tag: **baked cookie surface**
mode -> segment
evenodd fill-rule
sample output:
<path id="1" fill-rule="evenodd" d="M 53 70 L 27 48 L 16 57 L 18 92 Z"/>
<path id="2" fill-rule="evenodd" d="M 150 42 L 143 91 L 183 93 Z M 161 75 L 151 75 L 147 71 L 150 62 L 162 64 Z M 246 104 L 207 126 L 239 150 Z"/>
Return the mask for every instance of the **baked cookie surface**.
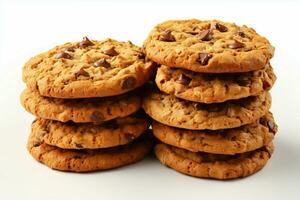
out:
<path id="1" fill-rule="evenodd" d="M 142 49 L 134 45 L 130 42 L 120 42 L 112 39 L 108 39 L 101 41 L 90 40 L 86 37 L 80 42 L 67 43 L 56 47 L 48 51 L 38 55 L 30 59 L 23 68 L 23 79 L 27 86 L 32 90 L 37 90 L 42 96 L 46 96 L 60 98 L 81 98 L 98 97 L 113 96 L 125 93 L 143 85 L 152 75 L 155 69 L 155 64 L 151 61 L 146 61 Z"/>
<path id="2" fill-rule="evenodd" d="M 161 163 L 180 172 L 191 176 L 207 178 L 222 179 L 232 179 L 236 178 L 245 177 L 255 173 L 263 168 L 272 155 L 274 148 L 272 144 L 256 150 L 249 152 L 241 154 L 231 155 L 223 155 L 204 153 L 199 152 L 197 153 L 174 147 L 168 145 L 166 144 L 160 143 L 155 146 L 155 153 L 157 157 Z"/>
<path id="3" fill-rule="evenodd" d="M 239 26 L 233 23 L 228 23 L 215 20 L 207 20 L 203 21 L 194 19 L 188 20 L 172 20 L 166 21 L 155 26 L 148 36 L 144 43 L 147 57 L 158 63 L 172 67 L 184 68 L 196 72 L 217 73 L 240 72 L 244 72 L 256 70 L 263 68 L 273 56 L 274 52 L 274 48 L 267 39 L 261 36 L 253 29 L 246 26 Z"/>
<path id="4" fill-rule="evenodd" d="M 130 117 L 118 118 L 113 120 L 102 124 L 97 125 L 92 123 L 74 123 L 72 122 L 64 123 L 56 121 L 42 119 L 38 119 L 33 123 L 32 128 L 32 132 L 37 132 L 41 135 L 43 135 L 43 141 L 47 144 L 65 149 L 90 149 L 105 148 L 123 145 L 130 143 L 144 133 L 148 128 L 150 124 L 146 119 L 138 118 L 132 116 L 128 116 Z"/>
<path id="5" fill-rule="evenodd" d="M 136 93 L 132 93 L 120 95 L 112 97 L 97 98 L 79 99 L 61 99 L 49 97 L 44 97 L 39 95 L 38 91 L 32 91 L 27 89 L 22 92 L 21 97 L 21 102 L 24 108 L 29 112 L 40 118 L 55 120 L 63 122 L 71 121 L 79 123 L 84 122 L 94 122 L 99 123 L 110 120 L 120 117 L 124 117 L 129 115 L 135 112 L 140 109 L 141 105 L 141 98 Z"/>
<path id="6" fill-rule="evenodd" d="M 180 99 L 170 95 L 160 92 L 156 89 L 148 90 L 143 100 L 143 108 L 150 117 L 159 122 L 166 125 L 181 128 L 195 130 L 201 130 L 206 129 L 213 130 L 233 128 L 248 124 L 253 123 L 267 113 L 271 105 L 271 95 L 267 92 L 261 93 L 259 96 L 249 97 L 243 99 L 227 101 L 222 103 L 211 104 L 207 104 L 192 102 Z"/>
<path id="7" fill-rule="evenodd" d="M 44 164 L 53 169 L 64 171 L 79 172 L 88 172 L 93 171 L 110 169 L 119 167 L 134 163 L 142 159 L 151 151 L 153 142 L 148 135 L 144 135 L 131 144 L 117 147 L 103 149 L 91 150 L 77 150 L 63 149 L 53 146 L 46 144 L 43 140 L 43 136 L 38 132 L 32 132 L 29 138 L 27 146 L 28 150 L 33 157 L 38 161 Z"/>
<path id="8" fill-rule="evenodd" d="M 277 131 L 277 126 L 275 122 L 271 113 L 266 114 L 268 115 L 262 117 L 261 119 L 254 123 L 233 129 L 217 130 L 218 131 L 200 130 L 196 131 L 176 128 L 164 125 L 158 122 L 154 121 L 152 125 L 153 132 L 154 136 L 164 143 L 181 148 L 194 152 L 207 152 L 207 153 L 232 155 L 234 154 L 247 152 L 255 150 L 267 145 L 272 141 Z"/>
<path id="9" fill-rule="evenodd" d="M 163 65 L 157 71 L 156 79 L 155 81 L 160 90 L 164 92 L 186 100 L 204 103 L 218 103 L 234 99 L 239 99 L 251 96 L 255 96 L 264 91 L 267 91 L 271 89 L 276 79 L 276 77 L 271 66 L 267 64 L 264 69 L 249 72 L 239 73 L 216 74 L 196 73 L 188 70 L 171 68 Z"/>

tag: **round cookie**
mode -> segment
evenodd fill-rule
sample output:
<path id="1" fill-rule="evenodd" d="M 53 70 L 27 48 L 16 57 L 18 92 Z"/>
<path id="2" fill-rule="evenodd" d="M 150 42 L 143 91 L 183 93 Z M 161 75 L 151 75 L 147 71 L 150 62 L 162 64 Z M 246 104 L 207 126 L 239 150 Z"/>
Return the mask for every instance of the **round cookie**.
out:
<path id="1" fill-rule="evenodd" d="M 37 119 L 32 125 L 32 132 L 39 132 L 43 137 L 44 142 L 47 144 L 65 149 L 90 149 L 105 148 L 117 146 L 127 144 L 138 138 L 141 134 L 147 130 L 150 124 L 146 119 L 131 117 L 127 117 L 123 118 L 120 118 L 98 125 L 91 123 L 74 123 L 72 122 L 64 123 L 56 121 L 41 119 Z"/>
<path id="2" fill-rule="evenodd" d="M 141 105 L 141 99 L 137 94 L 133 93 L 125 94 L 117 96 L 111 97 L 98 98 L 76 99 L 62 99 L 47 97 L 40 96 L 37 91 L 32 91 L 26 88 L 21 95 L 21 102 L 24 108 L 29 112 L 40 118 L 55 120 L 63 122 L 72 121 L 77 123 L 88 122 L 94 122 L 99 123 L 110 120 L 120 117 L 124 117 L 129 115 L 135 112 L 140 109 Z"/>
<path id="3" fill-rule="evenodd" d="M 166 21 L 155 26 L 148 36 L 144 43 L 147 57 L 155 62 L 172 67 L 184 68 L 195 72 L 216 73 L 241 72 L 246 72 L 260 69 L 264 67 L 273 56 L 274 52 L 274 48 L 267 39 L 261 36 L 253 29 L 246 26 L 239 26 L 233 23 L 227 23 L 216 20 L 207 20 L 203 21 L 194 19 L 188 20 L 172 20 Z"/>
<path id="4" fill-rule="evenodd" d="M 83 98 L 98 97 L 113 96 L 125 93 L 134 89 L 142 85 L 149 80 L 155 70 L 155 64 L 149 60 L 146 61 L 142 49 L 134 45 L 130 42 L 120 42 L 112 39 L 108 39 L 101 41 L 91 41 L 86 37 L 80 42 L 67 43 L 56 47 L 48 51 L 38 55 L 30 59 L 23 68 L 23 80 L 31 90 L 37 90 L 42 96 L 46 96 L 60 98 Z"/>
<path id="5" fill-rule="evenodd" d="M 255 96 L 264 91 L 267 91 L 271 89 L 276 79 L 276 77 L 270 64 L 267 64 L 265 68 L 260 70 L 235 74 L 231 73 L 223 74 L 214 74 L 196 73 L 188 70 L 171 68 L 164 65 L 157 69 L 156 83 L 160 90 L 167 93 L 186 100 L 204 103 L 218 103 L 234 99 L 239 99 L 251 96 Z"/>
<path id="6" fill-rule="evenodd" d="M 213 130 L 233 128 L 252 123 L 259 119 L 267 113 L 271 105 L 271 97 L 268 91 L 254 97 L 248 97 L 243 99 L 227 101 L 222 103 L 212 104 L 205 104 L 187 101 L 162 93 L 155 89 L 147 92 L 143 100 L 143 107 L 147 114 L 157 121 L 166 125 L 181 128 L 196 130 L 201 130 L 206 129 Z"/>
<path id="7" fill-rule="evenodd" d="M 199 152 L 197 153 L 174 147 L 161 143 L 160 143 L 155 146 L 155 153 L 157 157 L 161 163 L 180 172 L 191 176 L 207 178 L 222 179 L 232 179 L 236 178 L 245 177 L 255 173 L 263 168 L 272 155 L 274 148 L 272 144 L 269 145 L 251 152 L 241 154 L 231 155 L 222 155 L 205 153 Z"/>
<path id="8" fill-rule="evenodd" d="M 28 142 L 27 147 L 31 155 L 38 161 L 44 164 L 53 169 L 64 171 L 79 172 L 88 172 L 93 171 L 110 169 L 119 167 L 134 163 L 140 160 L 146 156 L 150 152 L 152 148 L 152 141 L 147 134 L 141 137 L 131 144 L 117 147 L 103 149 L 91 150 L 77 150 L 63 149 L 53 146 L 46 144 L 43 140 L 43 136 L 39 132 L 33 131 L 30 136 Z"/>
<path id="9" fill-rule="evenodd" d="M 203 130 L 189 130 L 170 127 L 154 121 L 152 125 L 153 132 L 154 136 L 164 143 L 181 148 L 194 152 L 206 152 L 208 153 L 232 155 L 234 154 L 247 152 L 255 150 L 267 145 L 273 140 L 274 136 L 277 131 L 277 126 L 274 121 L 272 114 L 269 113 L 256 122 L 251 124 L 236 128 L 232 129 L 219 130 L 215 131 Z"/>

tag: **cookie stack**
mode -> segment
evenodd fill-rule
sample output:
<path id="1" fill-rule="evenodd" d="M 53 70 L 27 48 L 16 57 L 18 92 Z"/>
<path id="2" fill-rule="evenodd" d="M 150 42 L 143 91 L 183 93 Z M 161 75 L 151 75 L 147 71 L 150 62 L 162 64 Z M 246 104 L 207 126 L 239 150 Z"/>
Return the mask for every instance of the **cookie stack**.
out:
<path id="1" fill-rule="evenodd" d="M 144 44 L 147 57 L 161 65 L 157 72 L 155 81 L 158 88 L 154 88 L 148 91 L 143 101 L 143 109 L 154 119 L 153 126 L 153 132 L 156 138 L 160 141 L 155 147 L 156 156 L 162 163 L 178 171 L 192 176 L 219 179 L 229 179 L 248 176 L 258 171 L 264 167 L 271 156 L 273 149 L 272 141 L 277 130 L 273 117 L 269 111 L 271 104 L 271 98 L 269 91 L 275 82 L 276 77 L 269 62 L 274 53 L 274 49 L 267 39 L 256 33 L 254 29 L 216 20 L 208 21 L 193 20 L 172 20 L 157 25 L 150 33 Z"/>
<path id="2" fill-rule="evenodd" d="M 145 59 L 142 49 L 129 42 L 120 42 L 110 39 L 102 41 L 92 41 L 85 37 L 81 42 L 68 43 L 56 47 L 32 58 L 26 63 L 23 69 L 23 78 L 28 88 L 21 94 L 21 102 L 25 109 L 38 118 L 32 123 L 32 128 L 27 147 L 33 157 L 51 168 L 64 171 L 83 172 L 115 168 L 136 162 L 144 157 L 152 149 L 152 143 L 146 131 L 149 125 L 149 121 L 141 111 L 141 98 L 137 89 L 149 80 L 155 69 L 154 63 Z"/>

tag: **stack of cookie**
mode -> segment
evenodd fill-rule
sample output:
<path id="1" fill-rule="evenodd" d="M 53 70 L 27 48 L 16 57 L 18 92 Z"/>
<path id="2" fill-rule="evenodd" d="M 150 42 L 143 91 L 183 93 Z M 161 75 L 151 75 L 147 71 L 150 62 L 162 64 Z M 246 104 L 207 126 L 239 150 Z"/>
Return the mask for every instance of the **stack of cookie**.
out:
<path id="1" fill-rule="evenodd" d="M 271 105 L 271 97 L 269 92 L 276 79 L 269 61 L 273 55 L 274 49 L 266 38 L 259 35 L 251 28 L 230 23 L 225 23 L 217 20 L 203 21 L 193 19 L 191 20 L 174 20 L 165 22 L 158 25 L 153 29 L 144 43 L 147 57 L 161 65 L 157 72 L 155 81 L 158 89 L 154 88 L 148 91 L 143 101 L 144 110 L 154 119 L 153 126 L 153 133 L 160 142 L 155 147 L 156 156 L 162 163 L 178 171 L 192 176 L 219 179 L 229 179 L 248 176 L 263 168 L 271 156 L 273 149 L 272 141 L 277 129 L 277 127 L 269 110 Z"/>
<path id="2" fill-rule="evenodd" d="M 68 43 L 56 47 L 32 58 L 26 63 L 23 69 L 23 78 L 28 88 L 21 94 L 21 101 L 26 110 L 35 115 L 37 119 L 32 123 L 32 130 L 28 142 L 28 150 L 35 159 L 54 169 L 65 171 L 84 172 L 114 168 L 133 163 L 143 158 L 152 148 L 151 139 L 146 132 L 150 123 L 141 111 L 141 98 L 137 89 L 149 80 L 156 66 L 150 61 L 146 61 L 142 49 L 129 42 L 120 42 L 110 39 L 102 41 L 92 41 L 85 37 L 81 42 Z"/>

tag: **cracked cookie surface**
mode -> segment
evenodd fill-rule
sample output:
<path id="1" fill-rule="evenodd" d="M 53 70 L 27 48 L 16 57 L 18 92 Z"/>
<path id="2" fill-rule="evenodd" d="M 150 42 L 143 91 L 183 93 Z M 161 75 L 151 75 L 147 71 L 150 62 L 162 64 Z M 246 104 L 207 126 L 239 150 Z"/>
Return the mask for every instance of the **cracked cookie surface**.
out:
<path id="1" fill-rule="evenodd" d="M 243 99 L 227 101 L 227 102 L 211 104 L 207 104 L 192 102 L 180 99 L 170 95 L 160 92 L 156 89 L 148 90 L 143 100 L 143 108 L 150 117 L 159 122 L 166 125 L 181 128 L 195 130 L 201 130 L 206 129 L 213 130 L 233 128 L 252 123 L 259 119 L 267 113 L 271 105 L 271 97 L 268 91 L 254 97 L 248 97 Z"/>
<path id="2" fill-rule="evenodd" d="M 131 144 L 115 147 L 102 149 L 90 150 L 85 149 L 81 150 L 62 149 L 57 147 L 46 144 L 43 139 L 42 133 L 33 130 L 28 140 L 27 148 L 31 155 L 38 161 L 44 164 L 53 169 L 64 171 L 79 172 L 86 172 L 110 169 L 119 167 L 134 163 L 142 159 L 151 151 L 153 142 L 150 137 L 146 134 L 142 136 L 132 143 Z"/>
<path id="3" fill-rule="evenodd" d="M 37 119 L 33 124 L 31 129 L 35 132 L 39 132 L 43 137 L 43 141 L 47 144 L 65 149 L 90 149 L 105 148 L 123 145 L 130 143 L 137 138 L 143 133 L 147 130 L 150 124 L 146 119 L 136 118 L 133 116 L 123 118 L 118 118 L 104 123 L 99 125 L 91 123 L 71 123 L 73 122 L 64 123 L 56 121 L 41 119 Z"/>
<path id="4" fill-rule="evenodd" d="M 218 154 L 234 154 L 247 152 L 255 150 L 267 145 L 272 141 L 277 131 L 277 126 L 275 122 L 271 113 L 266 114 L 268 115 L 262 117 L 261 119 L 254 123 L 233 129 L 217 130 L 218 131 L 200 130 L 196 131 L 176 128 L 164 125 L 158 122 L 154 121 L 152 125 L 153 132 L 154 136 L 164 143 L 181 148 L 194 152 L 204 152 Z"/>
<path id="5" fill-rule="evenodd" d="M 171 68 L 164 65 L 158 68 L 155 81 L 160 90 L 169 94 L 175 95 L 176 97 L 192 101 L 204 103 L 220 103 L 228 100 L 244 98 L 250 96 L 255 96 L 264 91 L 267 91 L 271 89 L 276 79 L 276 77 L 270 64 L 267 64 L 264 69 L 254 71 L 250 72 L 238 73 L 214 74 L 196 73 L 188 70 Z"/>
<path id="6" fill-rule="evenodd" d="M 37 91 L 30 91 L 29 89 L 25 89 L 21 95 L 21 102 L 24 108 L 29 112 L 40 118 L 55 120 L 63 122 L 71 121 L 79 123 L 86 122 L 94 122 L 99 123 L 105 121 L 111 120 L 120 117 L 124 117 L 129 115 L 135 112 L 140 109 L 141 105 L 141 99 L 136 93 L 132 93 L 120 95 L 112 97 L 97 98 L 79 99 L 62 99 L 47 97 L 40 96 Z"/>
<path id="7" fill-rule="evenodd" d="M 273 56 L 274 52 L 274 48 L 267 39 L 261 36 L 253 29 L 246 26 L 239 26 L 233 23 L 228 23 L 215 20 L 203 20 L 192 19 L 188 20 L 172 20 L 166 21 L 155 26 L 148 36 L 144 43 L 147 57 L 158 63 L 172 67 L 184 68 L 196 72 L 217 73 L 240 72 L 244 72 L 256 70 L 263 68 Z"/>
<path id="8" fill-rule="evenodd" d="M 146 61 L 142 49 L 134 45 L 130 42 L 120 42 L 112 39 L 108 39 L 101 41 L 90 40 L 86 37 L 80 42 L 67 43 L 56 47 L 48 51 L 31 58 L 23 67 L 23 79 L 27 86 L 32 90 L 37 90 L 42 96 L 46 96 L 60 98 L 80 98 L 99 97 L 112 96 L 122 94 L 141 86 L 150 79 L 155 69 L 155 64 L 151 61 Z"/>
<path id="9" fill-rule="evenodd" d="M 267 163 L 271 156 L 273 152 L 274 148 L 272 144 L 270 144 L 257 150 L 245 153 L 233 155 L 228 155 L 212 154 L 200 152 L 196 153 L 175 147 L 173 147 L 166 144 L 160 143 L 155 146 L 155 152 L 156 156 L 160 161 L 163 164 L 175 170 L 188 175 L 198 177 L 220 179 L 232 179 L 236 178 L 245 177 L 255 173 L 263 168 Z"/>

